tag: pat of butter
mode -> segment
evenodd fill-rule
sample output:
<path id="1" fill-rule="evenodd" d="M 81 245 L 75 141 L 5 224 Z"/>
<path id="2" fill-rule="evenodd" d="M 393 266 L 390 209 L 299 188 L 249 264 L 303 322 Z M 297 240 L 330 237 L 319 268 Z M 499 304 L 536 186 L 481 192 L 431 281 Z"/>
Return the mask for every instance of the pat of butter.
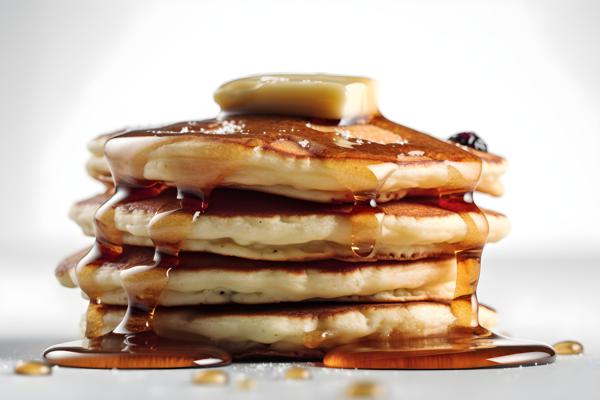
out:
<path id="1" fill-rule="evenodd" d="M 225 83 L 214 93 L 214 98 L 224 112 L 290 115 L 330 119 L 346 120 L 378 114 L 377 95 L 377 83 L 369 78 L 317 74 L 306 75 L 302 74 L 276 74 L 274 75 L 260 75 L 243 78 Z"/>

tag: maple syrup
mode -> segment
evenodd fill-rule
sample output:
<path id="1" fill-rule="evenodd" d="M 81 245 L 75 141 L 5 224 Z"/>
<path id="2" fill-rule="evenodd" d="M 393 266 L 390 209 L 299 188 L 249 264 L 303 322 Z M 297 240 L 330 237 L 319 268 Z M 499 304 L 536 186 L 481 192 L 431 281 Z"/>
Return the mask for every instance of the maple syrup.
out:
<path id="1" fill-rule="evenodd" d="M 345 393 L 347 397 L 354 398 L 373 398 L 380 397 L 383 393 L 383 388 L 378 383 L 371 381 L 358 381 L 351 384 L 346 388 Z"/>
<path id="2" fill-rule="evenodd" d="M 337 368 L 381 369 L 467 369 L 497 367 L 509 367 L 539 365 L 553 362 L 555 358 L 555 352 L 549 346 L 507 338 L 482 329 L 480 332 L 439 338 L 400 340 L 355 343 L 338 347 L 328 352 L 323 361 L 326 366 Z"/>
<path id="3" fill-rule="evenodd" d="M 14 369 L 14 373 L 19 375 L 34 376 L 46 376 L 52 374 L 52 367 L 48 363 L 35 360 L 30 361 L 20 361 L 16 364 Z"/>
<path id="4" fill-rule="evenodd" d="M 555 352 L 550 346 L 511 339 L 495 334 L 480 326 L 478 319 L 479 306 L 476 291 L 479 276 L 481 253 L 487 237 L 489 228 L 485 216 L 474 204 L 471 193 L 461 194 L 441 194 L 438 198 L 420 198 L 423 203 L 433 203 L 441 207 L 459 214 L 467 227 L 467 236 L 455 250 L 457 265 L 455 292 L 450 306 L 455 318 L 454 325 L 445 337 L 413 340 L 391 337 L 387 340 L 371 341 L 362 341 L 333 348 L 327 352 L 323 360 L 324 366 L 338 368 L 381 369 L 461 369 L 539 365 L 554 362 Z"/>
<path id="5" fill-rule="evenodd" d="M 89 368 L 98 369 L 138 369 L 187 368 L 210 367 L 225 365 L 231 361 L 230 354 L 212 347 L 167 340 L 159 337 L 151 332 L 126 335 L 111 333 L 95 338 L 91 338 L 55 345 L 45 351 L 44 356 L 48 363 L 65 367 Z"/>
<path id="6" fill-rule="evenodd" d="M 377 206 L 374 196 L 370 196 L 366 198 L 367 202 L 365 205 L 364 199 L 356 195 L 354 206 L 350 214 L 351 232 L 351 241 L 350 248 L 352 251 L 353 255 L 361 259 L 369 259 L 373 257 L 375 253 L 377 241 L 381 234 L 383 215 Z"/>
<path id="7" fill-rule="evenodd" d="M 579 355 L 583 354 L 584 350 L 583 346 L 580 342 L 569 340 L 565 341 L 561 341 L 556 343 L 552 346 L 558 355 Z"/>
<path id="8" fill-rule="evenodd" d="M 241 391 L 249 391 L 256 388 L 256 381 L 248 377 L 243 377 L 238 380 L 236 384 L 236 388 Z"/>
<path id="9" fill-rule="evenodd" d="M 287 380 L 307 380 L 311 379 L 311 375 L 309 370 L 307 368 L 296 366 L 294 366 L 287 369 L 284 374 L 284 378 Z"/>
<path id="10" fill-rule="evenodd" d="M 208 370 L 204 371 L 196 372 L 193 376 L 192 380 L 194 384 L 205 385 L 226 385 L 229 381 L 229 375 L 225 371 L 221 370 Z"/>

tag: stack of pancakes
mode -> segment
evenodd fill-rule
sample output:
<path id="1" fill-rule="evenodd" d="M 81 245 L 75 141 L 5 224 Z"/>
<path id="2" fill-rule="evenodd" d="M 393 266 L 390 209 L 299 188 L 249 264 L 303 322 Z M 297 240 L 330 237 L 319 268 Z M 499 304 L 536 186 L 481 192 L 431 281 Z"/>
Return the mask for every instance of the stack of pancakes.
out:
<path id="1" fill-rule="evenodd" d="M 509 224 L 505 215 L 478 208 L 462 199 L 462 194 L 476 190 L 494 195 L 503 193 L 500 178 L 507 166 L 503 158 L 437 139 L 374 115 L 349 123 L 298 116 L 247 113 L 201 121 L 190 121 L 142 130 L 128 130 L 100 136 L 90 143 L 89 175 L 105 184 L 106 192 L 76 203 L 69 214 L 88 236 L 97 236 L 95 251 L 84 250 L 64 260 L 55 271 L 60 282 L 69 287 L 79 286 L 91 301 L 86 318 L 86 337 L 98 337 L 113 331 L 124 317 L 128 306 L 145 308 L 151 318 L 150 327 L 161 337 L 213 343 L 239 357 L 261 355 L 319 357 L 333 347 L 365 339 L 418 338 L 448 335 L 460 319 L 452 305 L 461 292 L 458 253 L 483 247 L 472 235 L 475 230 L 489 242 L 498 241 L 508 233 Z M 495 312 L 481 306 L 479 316 L 482 325 L 493 325 Z"/>

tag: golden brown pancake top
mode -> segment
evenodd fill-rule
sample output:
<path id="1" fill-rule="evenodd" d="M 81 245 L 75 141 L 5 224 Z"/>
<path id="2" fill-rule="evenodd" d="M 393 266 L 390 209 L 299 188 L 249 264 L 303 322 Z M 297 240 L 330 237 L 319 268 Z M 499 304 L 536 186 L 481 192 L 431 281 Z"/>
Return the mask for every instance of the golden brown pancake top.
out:
<path id="1" fill-rule="evenodd" d="M 229 118 L 182 122 L 150 129 L 134 130 L 116 135 L 123 140 L 146 136 L 180 138 L 195 140 L 229 142 L 254 148 L 258 146 L 286 155 L 338 159 L 357 159 L 381 162 L 393 162 L 398 164 L 437 161 L 478 162 L 479 158 L 458 147 L 428 135 L 390 121 L 381 116 L 376 116 L 352 125 L 338 126 L 336 121 L 310 120 L 312 119 L 275 116 L 251 115 L 237 115 Z M 350 149 L 337 144 L 339 138 L 345 136 L 345 130 L 352 134 L 345 139 L 352 145 Z M 415 151 L 424 151 L 422 156 L 411 156 L 406 159 L 398 158 L 399 153 L 407 154 Z"/>

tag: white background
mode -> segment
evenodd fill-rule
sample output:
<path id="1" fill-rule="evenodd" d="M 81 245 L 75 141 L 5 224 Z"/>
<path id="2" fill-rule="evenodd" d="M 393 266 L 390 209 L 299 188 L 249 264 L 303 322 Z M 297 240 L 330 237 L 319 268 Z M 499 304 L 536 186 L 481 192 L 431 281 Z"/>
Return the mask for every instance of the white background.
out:
<path id="1" fill-rule="evenodd" d="M 211 94 L 220 83 L 240 76 L 264 72 L 323 72 L 372 76 L 381 82 L 381 111 L 393 120 L 441 137 L 463 130 L 474 130 L 484 137 L 492 151 L 506 156 L 512 164 L 506 178 L 507 194 L 499 200 L 478 196 L 479 202 L 510 215 L 514 231 L 503 243 L 486 248 L 479 297 L 500 309 L 507 330 L 549 341 L 572 337 L 589 342 L 588 348 L 600 350 L 591 340 L 599 331 L 600 205 L 600 2 L 576 0 L 568 1 L 228 1 L 0 1 L 0 170 L 3 188 L 0 197 L 0 338 L 69 337 L 76 333 L 78 315 L 84 304 L 75 291 L 60 288 L 53 278 L 53 268 L 60 258 L 89 242 L 66 216 L 70 203 L 101 190 L 84 173 L 85 143 L 95 135 L 125 126 L 210 117 L 218 111 Z"/>

